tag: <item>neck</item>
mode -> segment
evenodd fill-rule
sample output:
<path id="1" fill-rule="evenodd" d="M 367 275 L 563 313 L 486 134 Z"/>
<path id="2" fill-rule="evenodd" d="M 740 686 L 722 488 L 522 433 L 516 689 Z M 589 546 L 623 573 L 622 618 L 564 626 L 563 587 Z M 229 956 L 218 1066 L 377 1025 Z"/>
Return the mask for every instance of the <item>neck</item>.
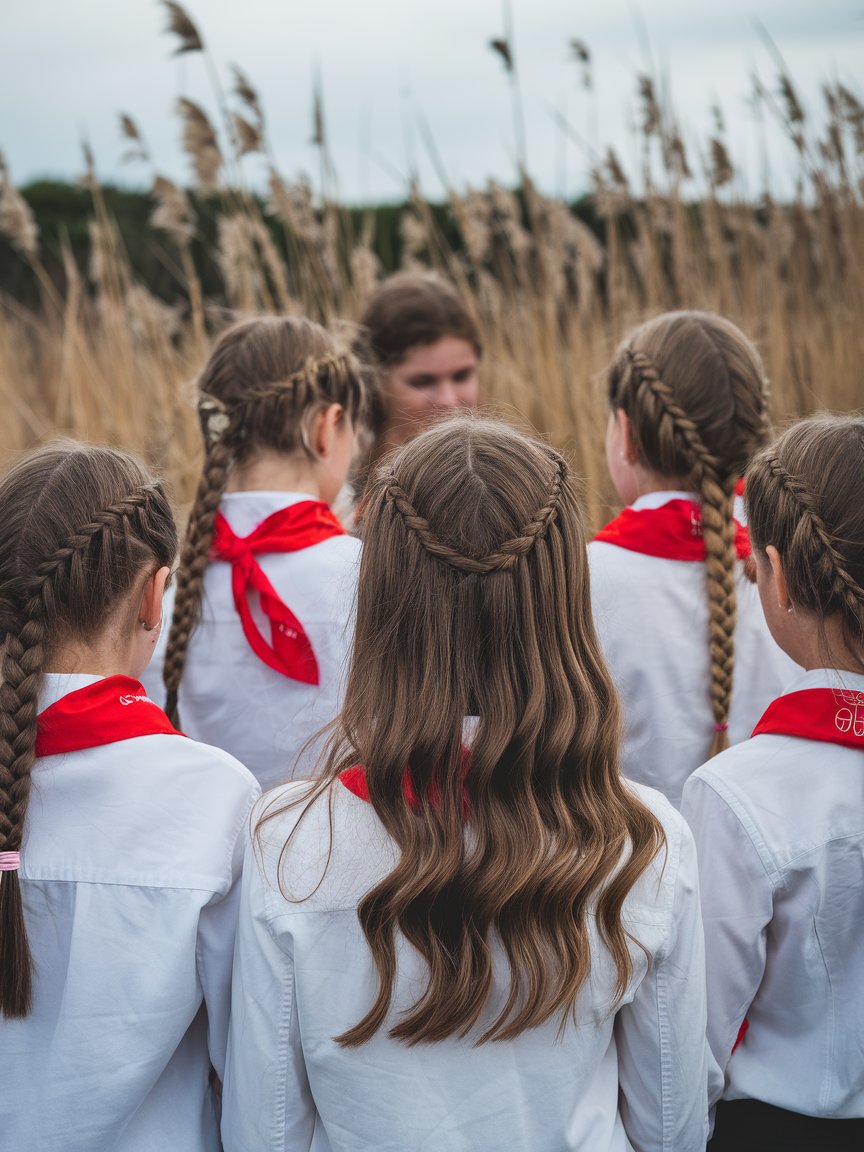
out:
<path id="1" fill-rule="evenodd" d="M 322 499 L 320 482 L 314 462 L 299 455 L 288 455 L 263 449 L 247 460 L 233 468 L 226 488 L 228 492 L 261 491 L 293 491 L 306 493 L 317 499 Z"/>
<path id="2" fill-rule="evenodd" d="M 846 642 L 841 621 L 838 617 L 830 617 L 821 621 L 812 615 L 797 612 L 789 615 L 790 629 L 780 645 L 792 659 L 807 671 L 823 668 L 831 668 L 841 672 L 864 673 L 864 665 L 859 654 L 853 651 Z"/>
<path id="3" fill-rule="evenodd" d="M 130 654 L 106 643 L 92 645 L 74 644 L 56 647 L 44 669 L 45 673 L 89 675 L 105 677 L 121 675 L 139 678 L 141 673 L 140 665 Z"/>
<path id="4" fill-rule="evenodd" d="M 628 503 L 633 503 L 636 499 L 652 493 L 669 491 L 686 492 L 693 491 L 690 477 L 674 476 L 663 476 L 637 463 L 633 467 L 633 492 Z"/>

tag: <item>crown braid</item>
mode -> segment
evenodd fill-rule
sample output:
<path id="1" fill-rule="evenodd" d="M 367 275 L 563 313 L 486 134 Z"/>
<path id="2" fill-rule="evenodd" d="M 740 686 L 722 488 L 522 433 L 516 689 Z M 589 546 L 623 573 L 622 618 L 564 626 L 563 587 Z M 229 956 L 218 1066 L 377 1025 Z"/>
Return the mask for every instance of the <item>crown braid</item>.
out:
<path id="1" fill-rule="evenodd" d="M 539 539 L 543 538 L 556 515 L 562 487 L 566 478 L 566 465 L 559 458 L 556 462 L 556 473 L 549 490 L 547 501 L 517 535 L 504 542 L 492 552 L 483 557 L 466 556 L 449 546 L 436 535 L 425 518 L 418 514 L 403 489 L 392 475 L 387 481 L 385 491 L 387 500 L 394 506 L 409 530 L 429 553 L 450 566 L 466 573 L 481 575 L 494 571 L 512 568 L 519 557 L 529 553 Z"/>

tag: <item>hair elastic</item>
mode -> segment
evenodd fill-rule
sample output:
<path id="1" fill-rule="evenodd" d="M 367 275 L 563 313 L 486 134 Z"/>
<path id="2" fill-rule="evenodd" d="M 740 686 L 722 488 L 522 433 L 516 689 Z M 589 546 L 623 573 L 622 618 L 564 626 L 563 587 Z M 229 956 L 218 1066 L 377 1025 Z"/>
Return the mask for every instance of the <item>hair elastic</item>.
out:
<path id="1" fill-rule="evenodd" d="M 729 726 L 728 721 L 723 722 L 714 724 L 714 731 L 720 732 L 728 730 Z"/>
<path id="2" fill-rule="evenodd" d="M 7 871 L 17 871 L 20 866 L 20 851 L 5 851 L 0 853 L 0 872 Z"/>

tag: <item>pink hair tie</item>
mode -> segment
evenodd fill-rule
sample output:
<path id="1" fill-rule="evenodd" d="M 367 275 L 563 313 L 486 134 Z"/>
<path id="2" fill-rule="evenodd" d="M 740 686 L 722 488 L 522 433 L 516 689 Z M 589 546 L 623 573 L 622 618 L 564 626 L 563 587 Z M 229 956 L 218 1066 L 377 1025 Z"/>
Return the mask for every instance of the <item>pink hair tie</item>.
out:
<path id="1" fill-rule="evenodd" d="M 714 725 L 714 731 L 720 732 L 728 730 L 729 726 L 728 722 L 723 722 Z"/>
<path id="2" fill-rule="evenodd" d="M 0 872 L 7 871 L 17 871 L 20 866 L 20 851 L 6 851 L 0 853 Z"/>

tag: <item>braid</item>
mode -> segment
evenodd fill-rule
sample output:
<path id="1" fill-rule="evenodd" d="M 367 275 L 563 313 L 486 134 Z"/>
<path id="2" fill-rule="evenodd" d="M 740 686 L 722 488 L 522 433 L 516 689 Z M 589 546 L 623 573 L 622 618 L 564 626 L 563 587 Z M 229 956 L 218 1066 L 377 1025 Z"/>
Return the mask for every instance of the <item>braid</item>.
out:
<path id="1" fill-rule="evenodd" d="M 549 491 L 547 501 L 517 535 L 502 543 L 497 549 L 483 557 L 466 556 L 445 543 L 432 530 L 427 520 L 417 513 L 403 489 L 392 476 L 387 482 L 385 490 L 387 499 L 396 509 L 408 529 L 428 552 L 450 566 L 464 572 L 477 575 L 512 568 L 519 557 L 528 554 L 538 540 L 543 538 L 556 515 L 562 487 L 565 480 L 565 466 L 563 460 L 556 460 L 556 473 Z"/>
<path id="2" fill-rule="evenodd" d="M 709 647 L 711 659 L 711 703 L 715 732 L 710 752 L 711 757 L 728 747 L 728 724 L 734 673 L 734 634 L 736 619 L 735 562 L 733 507 L 734 480 L 719 458 L 708 451 L 696 424 L 677 403 L 670 387 L 661 380 L 655 367 L 644 353 L 628 349 L 626 354 L 639 385 L 650 392 L 661 412 L 670 421 L 674 434 L 685 444 L 693 464 L 693 474 L 698 484 L 702 509 L 702 528 L 706 551 L 706 578 L 709 608 Z"/>
<path id="3" fill-rule="evenodd" d="M 191 512 L 177 576 L 176 594 L 163 671 L 163 680 L 167 690 L 166 711 L 173 723 L 178 724 L 178 691 L 184 668 L 189 639 L 199 616 L 204 576 L 208 563 L 215 519 L 227 482 L 234 455 L 226 442 L 217 436 L 208 446 L 202 475 Z"/>
<path id="4" fill-rule="evenodd" d="M 765 461 L 772 475 L 795 503 L 812 542 L 816 559 L 817 573 L 823 578 L 832 598 L 837 600 L 854 614 L 860 613 L 864 604 L 864 590 L 851 575 L 818 509 L 818 502 L 812 492 L 786 468 L 774 454 L 765 455 Z"/>

